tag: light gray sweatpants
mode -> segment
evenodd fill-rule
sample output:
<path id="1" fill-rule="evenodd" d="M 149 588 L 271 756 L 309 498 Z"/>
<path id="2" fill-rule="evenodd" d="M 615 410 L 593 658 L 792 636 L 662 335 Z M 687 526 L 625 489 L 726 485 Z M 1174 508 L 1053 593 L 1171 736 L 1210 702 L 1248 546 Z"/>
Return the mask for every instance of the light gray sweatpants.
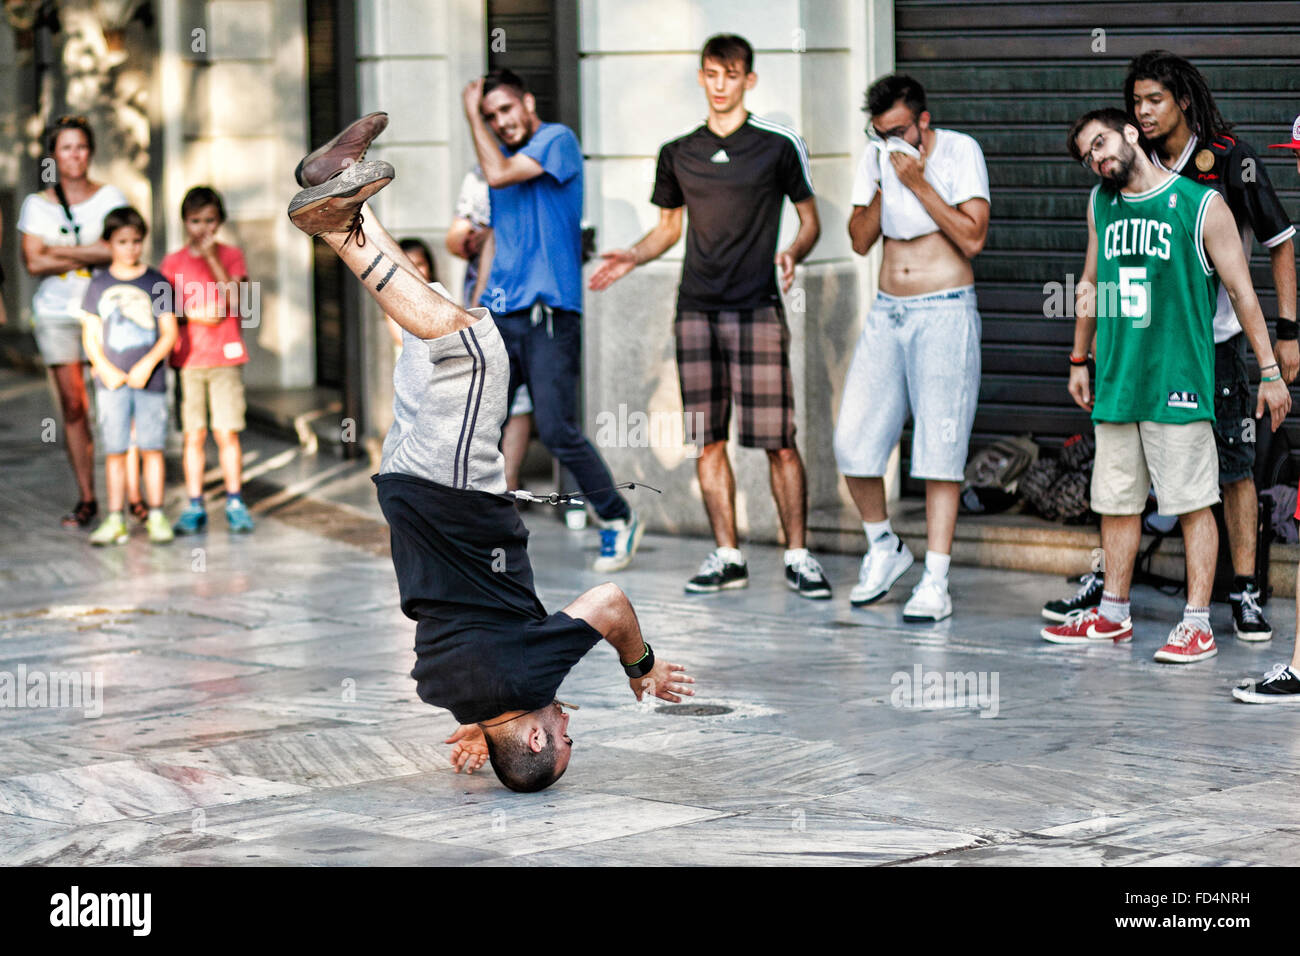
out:
<path id="1" fill-rule="evenodd" d="M 380 473 L 396 472 L 417 476 L 446 486 L 502 494 L 507 490 L 503 456 L 499 448 L 502 427 L 506 418 L 509 362 L 503 341 L 487 309 L 468 310 L 476 320 L 470 327 L 435 339 L 422 340 L 403 329 L 403 350 L 394 370 L 394 420 L 383 445 Z"/>

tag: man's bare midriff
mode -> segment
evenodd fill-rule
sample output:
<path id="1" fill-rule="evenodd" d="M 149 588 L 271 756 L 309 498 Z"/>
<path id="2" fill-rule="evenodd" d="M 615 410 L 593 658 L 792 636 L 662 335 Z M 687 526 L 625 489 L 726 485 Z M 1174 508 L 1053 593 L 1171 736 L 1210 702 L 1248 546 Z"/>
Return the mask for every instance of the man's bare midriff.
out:
<path id="1" fill-rule="evenodd" d="M 884 238 L 883 258 L 879 281 L 880 291 L 897 296 L 914 296 L 973 284 L 973 270 L 970 262 L 944 233 L 937 231 L 909 240 Z"/>

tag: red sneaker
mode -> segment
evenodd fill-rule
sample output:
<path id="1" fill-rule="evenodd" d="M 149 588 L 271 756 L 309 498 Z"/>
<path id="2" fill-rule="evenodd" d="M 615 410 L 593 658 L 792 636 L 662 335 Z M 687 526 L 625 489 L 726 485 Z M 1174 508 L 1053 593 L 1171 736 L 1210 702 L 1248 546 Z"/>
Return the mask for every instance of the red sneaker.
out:
<path id="1" fill-rule="evenodd" d="M 1189 663 L 1203 660 L 1216 655 L 1218 650 L 1212 632 L 1180 621 L 1171 632 L 1165 645 L 1154 654 L 1155 661 L 1173 663 Z"/>
<path id="2" fill-rule="evenodd" d="M 1132 640 L 1132 628 L 1131 617 L 1120 623 L 1112 622 L 1101 615 L 1099 607 L 1070 611 L 1061 624 L 1045 627 L 1039 632 L 1044 640 L 1059 644 L 1124 643 Z"/>

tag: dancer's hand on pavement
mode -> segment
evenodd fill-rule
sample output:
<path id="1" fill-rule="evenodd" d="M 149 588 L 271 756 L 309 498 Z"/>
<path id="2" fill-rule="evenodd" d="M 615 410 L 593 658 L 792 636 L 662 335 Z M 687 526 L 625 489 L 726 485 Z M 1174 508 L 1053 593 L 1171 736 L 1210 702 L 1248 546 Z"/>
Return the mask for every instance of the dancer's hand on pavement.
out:
<path id="1" fill-rule="evenodd" d="M 593 291 L 602 291 L 632 270 L 637 265 L 636 256 L 632 251 L 624 249 L 617 249 L 602 253 L 603 264 L 592 274 L 589 283 L 589 288 Z"/>
<path id="2" fill-rule="evenodd" d="M 444 742 L 454 745 L 450 755 L 450 759 L 457 773 L 464 771 L 471 774 L 486 763 L 489 755 L 485 737 L 481 728 L 476 725 L 462 725 Z"/>
<path id="3" fill-rule="evenodd" d="M 695 683 L 695 679 L 685 673 L 682 666 L 657 658 L 651 673 L 641 677 L 629 679 L 629 683 L 638 701 L 642 700 L 645 693 L 672 703 L 681 703 L 681 697 L 677 695 L 694 696 L 694 690 L 687 685 Z"/>
<path id="4" fill-rule="evenodd" d="M 1289 390 L 1285 383 L 1279 379 L 1260 383 L 1257 405 L 1255 412 L 1255 418 L 1261 418 L 1267 406 L 1271 416 L 1271 431 L 1276 431 L 1285 419 L 1291 407 L 1291 398 Z"/>

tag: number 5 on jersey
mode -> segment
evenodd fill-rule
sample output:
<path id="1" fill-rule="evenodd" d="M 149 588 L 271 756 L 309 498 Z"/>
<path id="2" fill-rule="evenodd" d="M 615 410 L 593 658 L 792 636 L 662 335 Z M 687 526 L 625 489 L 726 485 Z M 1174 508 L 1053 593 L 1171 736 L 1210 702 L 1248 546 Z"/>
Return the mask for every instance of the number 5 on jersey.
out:
<path id="1" fill-rule="evenodd" d="M 1133 328 L 1145 328 L 1151 325 L 1149 286 L 1147 279 L 1147 267 L 1120 267 L 1118 271 L 1119 277 L 1120 311 L 1122 316 L 1133 319 Z"/>

